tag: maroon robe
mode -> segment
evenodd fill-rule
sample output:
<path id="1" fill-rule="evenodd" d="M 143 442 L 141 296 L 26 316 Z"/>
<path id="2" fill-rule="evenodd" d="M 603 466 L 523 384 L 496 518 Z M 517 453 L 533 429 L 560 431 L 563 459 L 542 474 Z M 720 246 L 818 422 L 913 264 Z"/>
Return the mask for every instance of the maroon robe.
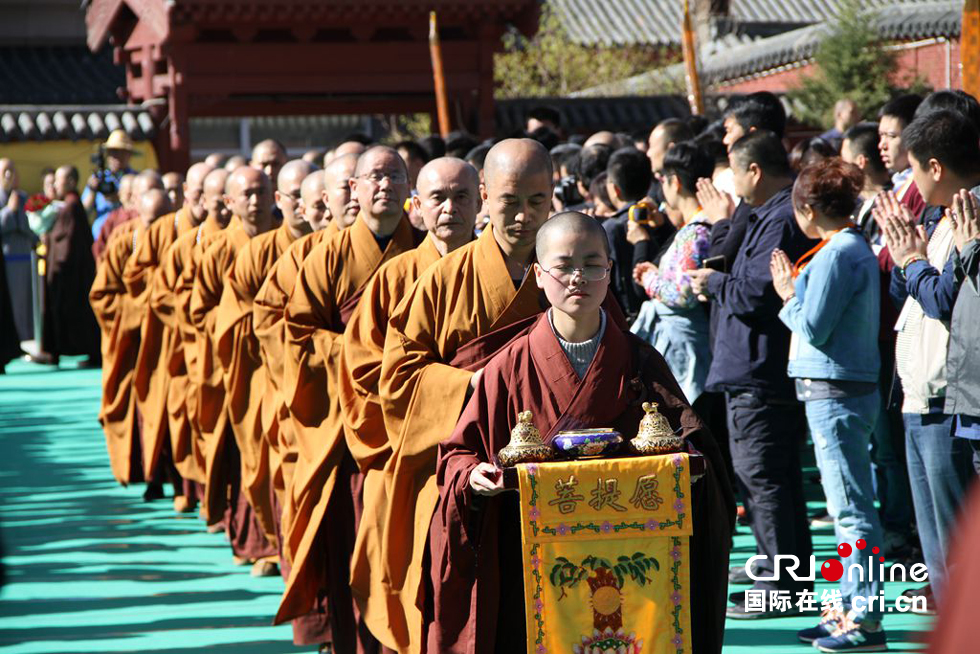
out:
<path id="1" fill-rule="evenodd" d="M 66 355 L 88 355 L 93 363 L 100 361 L 100 330 L 89 301 L 89 292 L 95 279 L 96 265 L 91 251 L 92 237 L 85 211 L 77 193 L 71 192 L 68 196 L 51 229 L 42 237 L 46 248 L 46 290 L 43 309 L 42 350 L 55 356 Z"/>
<path id="2" fill-rule="evenodd" d="M 634 437 L 643 414 L 642 403 L 651 399 L 692 449 L 706 458 L 706 475 L 693 488 L 694 533 L 691 540 L 692 635 L 695 652 L 720 652 L 723 640 L 729 554 L 735 517 L 734 502 L 718 447 L 686 400 L 661 355 L 609 318 L 600 347 L 583 380 L 579 379 L 561 348 L 545 313 L 490 361 L 451 438 L 441 444 L 437 475 L 441 497 L 429 531 L 429 579 L 419 598 L 425 619 L 425 652 L 487 654 L 497 651 L 526 651 L 519 509 L 517 493 L 507 492 L 488 498 L 470 494 L 469 474 L 478 463 L 496 461 L 496 453 L 507 444 L 519 411 L 531 410 L 535 425 L 549 441 L 561 430 L 614 427 L 628 439 Z M 500 553 L 479 558 L 479 552 Z"/>
<path id="3" fill-rule="evenodd" d="M 90 247 L 93 255 L 97 261 L 101 261 L 111 235 L 114 230 L 132 219 L 137 217 L 137 211 L 121 206 L 110 212 L 100 229 L 98 236 Z"/>

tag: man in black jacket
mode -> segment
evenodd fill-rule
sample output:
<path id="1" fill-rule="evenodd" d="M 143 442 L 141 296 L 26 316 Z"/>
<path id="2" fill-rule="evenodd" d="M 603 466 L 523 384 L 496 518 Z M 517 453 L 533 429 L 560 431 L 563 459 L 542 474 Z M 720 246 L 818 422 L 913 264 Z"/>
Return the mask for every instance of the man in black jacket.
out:
<path id="1" fill-rule="evenodd" d="M 790 334 L 777 317 L 782 304 L 773 288 L 767 262 L 774 248 L 782 249 L 794 262 L 816 243 L 802 233 L 795 220 L 791 203 L 792 177 L 786 153 L 778 136 L 766 130 L 755 130 L 733 144 L 729 153 L 737 193 L 752 209 L 748 217 L 746 235 L 729 274 L 705 269 L 690 272 L 695 292 L 714 299 L 719 324 L 713 344 L 713 359 L 707 382 L 709 391 L 725 391 L 733 462 L 742 498 L 750 514 L 759 554 L 768 557 L 755 565 L 756 576 L 772 577 L 776 555 L 794 555 L 806 566 L 812 549 L 804 496 L 799 452 L 807 430 L 803 407 L 797 400 L 786 373 Z M 811 582 L 797 582 L 783 569 L 778 581 L 755 581 L 755 590 L 788 590 L 793 593 L 812 589 Z M 730 618 L 756 618 L 785 613 L 746 611 L 743 596 L 732 596 L 736 606 L 729 607 Z"/>
<path id="2" fill-rule="evenodd" d="M 650 226 L 629 221 L 629 208 L 644 199 L 650 186 L 652 174 L 647 156 L 631 146 L 614 151 L 607 166 L 609 197 L 618 211 L 602 223 L 611 247 L 612 271 L 612 290 L 629 322 L 633 321 L 646 297 L 645 292 L 633 281 L 633 270 L 638 262 L 653 261 L 660 248 L 676 230 L 670 222 L 656 210 L 649 211 L 654 225 Z"/>

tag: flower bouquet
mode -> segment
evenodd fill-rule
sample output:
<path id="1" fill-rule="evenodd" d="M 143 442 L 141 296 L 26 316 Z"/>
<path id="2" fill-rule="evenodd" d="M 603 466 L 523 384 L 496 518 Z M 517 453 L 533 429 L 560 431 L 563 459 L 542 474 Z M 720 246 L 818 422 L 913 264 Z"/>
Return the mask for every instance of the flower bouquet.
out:
<path id="1" fill-rule="evenodd" d="M 40 236 L 49 231 L 53 224 L 64 203 L 56 200 L 52 200 L 43 194 L 38 193 L 29 197 L 25 204 L 25 211 L 27 215 L 30 228 L 36 234 Z"/>

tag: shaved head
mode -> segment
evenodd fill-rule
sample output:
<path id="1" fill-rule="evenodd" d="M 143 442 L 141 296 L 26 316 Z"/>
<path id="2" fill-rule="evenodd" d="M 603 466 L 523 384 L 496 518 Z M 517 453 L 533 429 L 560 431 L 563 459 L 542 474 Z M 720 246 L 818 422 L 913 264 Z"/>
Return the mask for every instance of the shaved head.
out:
<path id="1" fill-rule="evenodd" d="M 283 192 L 284 187 L 290 187 L 294 186 L 298 188 L 309 174 L 319 169 L 317 166 L 305 160 L 298 159 L 289 161 L 282 167 L 276 180 L 278 189 Z"/>
<path id="2" fill-rule="evenodd" d="M 582 213 L 573 211 L 569 211 L 557 214 L 543 224 L 537 233 L 535 249 L 538 262 L 545 262 L 548 257 L 550 245 L 558 236 L 572 234 L 585 239 L 595 239 L 601 243 L 601 251 L 608 257 L 610 253 L 610 249 L 607 236 L 600 222 L 594 218 Z"/>
<path id="3" fill-rule="evenodd" d="M 345 228 L 354 222 L 359 212 L 359 206 L 356 198 L 351 191 L 350 182 L 354 175 L 359 155 L 355 154 L 346 154 L 334 158 L 325 169 L 323 179 L 324 184 L 323 199 L 326 206 L 326 219 L 336 221 L 336 226 L 341 229 Z"/>
<path id="4" fill-rule="evenodd" d="M 186 180 L 183 185 L 184 199 L 183 205 L 187 208 L 195 225 L 199 224 L 208 216 L 204 201 L 204 180 L 215 168 L 212 164 L 202 162 L 192 165 L 188 170 Z"/>
<path id="5" fill-rule="evenodd" d="M 203 191 L 205 208 L 208 214 L 213 216 L 223 226 L 227 225 L 231 215 L 225 203 L 225 189 L 230 172 L 222 168 L 217 168 L 205 176 Z"/>
<path id="6" fill-rule="evenodd" d="M 211 153 L 205 158 L 204 162 L 210 165 L 215 168 L 217 167 L 221 167 L 226 163 L 227 157 L 220 153 Z"/>
<path id="7" fill-rule="evenodd" d="M 326 205 L 324 200 L 325 176 L 324 172 L 318 170 L 311 173 L 303 180 L 300 190 L 300 196 L 299 213 L 313 231 L 318 231 L 326 227 L 329 222 L 329 216 L 326 210 Z"/>
<path id="8" fill-rule="evenodd" d="M 162 175 L 162 180 L 166 191 L 170 192 L 174 189 L 181 188 L 184 182 L 184 176 L 178 172 L 169 172 Z M 173 201 L 173 196 L 170 197 Z"/>
<path id="9" fill-rule="evenodd" d="M 429 162 L 420 170 L 417 182 L 418 195 L 413 198 L 413 204 L 417 213 L 421 216 L 426 229 L 434 240 L 440 253 L 444 255 L 472 240 L 477 213 L 480 207 L 479 188 L 479 174 L 471 165 L 460 159 L 449 157 L 442 157 Z"/>
<path id="10" fill-rule="evenodd" d="M 301 187 L 304 179 L 318 169 L 312 164 L 301 159 L 290 161 L 283 166 L 279 173 L 275 195 L 275 201 L 282 213 L 284 221 L 294 238 L 298 237 L 310 232 L 310 226 L 304 219 L 299 206 L 301 198 Z"/>
<path id="11" fill-rule="evenodd" d="M 222 194 L 224 193 L 228 177 L 231 173 L 223 168 L 217 168 L 206 175 L 204 181 L 204 192 L 207 198 L 216 194 Z"/>
<path id="12" fill-rule="evenodd" d="M 552 160 L 547 150 L 539 142 L 529 139 L 507 139 L 493 146 L 487 155 L 483 172 L 485 181 L 483 195 L 494 237 L 507 259 L 515 269 L 518 263 L 525 263 L 532 258 L 537 231 L 549 217 L 554 188 Z"/>
<path id="13" fill-rule="evenodd" d="M 120 203 L 127 208 L 132 208 L 132 187 L 134 180 L 135 182 L 136 175 L 132 173 L 129 173 L 122 176 L 119 181 L 119 197 Z"/>
<path id="14" fill-rule="evenodd" d="M 243 166 L 232 173 L 226 185 L 226 201 L 233 210 L 234 215 L 238 216 L 250 238 L 269 229 L 273 224 L 272 209 L 272 185 L 267 175 L 262 171 L 249 166 Z"/>
<path id="15" fill-rule="evenodd" d="M 149 227 L 156 219 L 173 211 L 173 205 L 168 195 L 164 190 L 153 188 L 143 193 L 139 200 L 138 211 L 139 217 L 144 227 Z"/>
<path id="16" fill-rule="evenodd" d="M 493 182 L 495 177 L 502 176 L 525 175 L 543 170 L 552 176 L 553 164 L 550 155 L 543 145 L 532 139 L 521 138 L 519 139 L 506 139 L 493 146 L 488 153 L 484 165 L 484 179 L 489 186 Z"/>
<path id="17" fill-rule="evenodd" d="M 0 159 L 0 187 L 7 191 L 12 190 L 16 185 L 17 177 L 14 162 L 9 158 L 5 157 Z"/>
<path id="18" fill-rule="evenodd" d="M 251 166 L 264 172 L 270 180 L 277 181 L 280 170 L 287 160 L 287 155 L 285 149 L 282 144 L 273 139 L 267 139 L 257 144 L 253 149 L 250 164 Z"/>
<path id="19" fill-rule="evenodd" d="M 227 172 L 231 173 L 243 166 L 248 165 L 248 161 L 243 155 L 233 155 L 226 160 L 224 167 Z"/>
<path id="20" fill-rule="evenodd" d="M 358 158 L 354 176 L 358 177 L 371 171 L 377 164 L 380 159 L 397 160 L 401 162 L 401 169 L 405 170 L 404 162 L 396 150 L 390 147 L 381 145 L 377 145 L 363 151 L 359 158 Z"/>
<path id="21" fill-rule="evenodd" d="M 607 294 L 610 281 L 609 274 L 610 267 L 609 246 L 605 231 L 596 219 L 578 212 L 564 212 L 556 215 L 543 225 L 538 232 L 536 242 L 537 261 L 533 268 L 537 286 L 543 290 L 552 308 L 551 317 L 554 328 L 564 339 L 580 343 L 599 332 L 601 322 L 601 305 Z"/>
<path id="22" fill-rule="evenodd" d="M 54 183 L 55 195 L 57 199 L 64 200 L 68 194 L 76 191 L 79 178 L 77 168 L 71 165 L 63 165 L 55 170 Z"/>
<path id="23" fill-rule="evenodd" d="M 453 157 L 442 157 L 433 160 L 423 166 L 419 173 L 418 184 L 420 193 L 423 189 L 427 190 L 432 186 L 438 184 L 439 180 L 450 179 L 457 180 L 474 188 L 479 188 L 479 175 L 475 168 L 464 160 Z"/>
<path id="24" fill-rule="evenodd" d="M 199 187 L 203 188 L 203 183 L 205 178 L 211 171 L 215 169 L 215 166 L 206 162 L 201 162 L 192 165 L 188 170 L 185 182 L 185 187 Z"/>
<path id="25" fill-rule="evenodd" d="M 403 160 L 396 150 L 386 146 L 373 146 L 364 152 L 358 159 L 355 174 L 350 183 L 352 192 L 356 196 L 362 214 L 370 220 L 393 222 L 399 220 L 404 210 L 404 204 L 409 195 L 408 178 L 407 169 Z"/>
<path id="26" fill-rule="evenodd" d="M 358 155 L 362 154 L 367 150 L 367 146 L 357 141 L 347 141 L 342 143 L 333 150 L 333 156 L 336 158 L 344 155 L 353 154 Z"/>
<path id="27" fill-rule="evenodd" d="M 131 193 L 133 197 L 133 205 L 138 208 L 141 197 L 148 191 L 152 189 L 164 190 L 162 177 L 157 171 L 150 169 L 146 169 L 138 174 L 131 187 Z"/>

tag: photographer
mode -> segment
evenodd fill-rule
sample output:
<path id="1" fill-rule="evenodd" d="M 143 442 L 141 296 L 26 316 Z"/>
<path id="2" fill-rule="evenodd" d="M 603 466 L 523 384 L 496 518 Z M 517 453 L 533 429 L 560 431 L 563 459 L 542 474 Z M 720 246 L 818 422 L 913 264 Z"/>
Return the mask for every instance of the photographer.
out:
<path id="1" fill-rule="evenodd" d="M 87 181 L 86 186 L 81 197 L 82 203 L 92 225 L 93 239 L 97 236 L 103 223 L 111 211 L 119 206 L 118 188 L 120 179 L 123 175 L 135 172 L 128 166 L 134 149 L 132 139 L 122 130 L 113 130 L 106 141 L 100 148 L 100 152 L 92 157 L 96 169 Z"/>

